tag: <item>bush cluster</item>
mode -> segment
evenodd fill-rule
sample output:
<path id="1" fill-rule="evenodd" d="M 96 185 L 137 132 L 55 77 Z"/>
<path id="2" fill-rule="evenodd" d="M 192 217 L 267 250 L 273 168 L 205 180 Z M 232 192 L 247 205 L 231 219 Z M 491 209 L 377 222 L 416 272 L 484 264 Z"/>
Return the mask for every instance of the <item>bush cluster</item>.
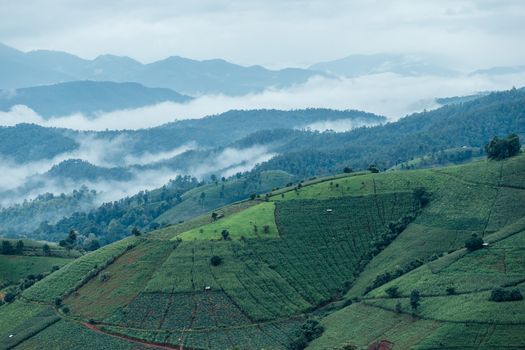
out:
<path id="1" fill-rule="evenodd" d="M 320 324 L 318 320 L 314 319 L 307 319 L 300 328 L 296 335 L 295 339 L 290 344 L 289 348 L 293 350 L 301 350 L 306 348 L 309 342 L 321 336 L 324 331 L 324 327 Z"/>
<path id="2" fill-rule="evenodd" d="M 474 251 L 483 248 L 483 239 L 479 237 L 475 234 L 473 234 L 470 238 L 465 241 L 465 247 L 466 247 L 468 251 Z"/>
<path id="3" fill-rule="evenodd" d="M 518 289 L 506 290 L 502 288 L 497 288 L 493 289 L 489 298 L 490 301 L 500 302 L 515 301 L 523 300 L 523 296 L 520 290 Z"/>

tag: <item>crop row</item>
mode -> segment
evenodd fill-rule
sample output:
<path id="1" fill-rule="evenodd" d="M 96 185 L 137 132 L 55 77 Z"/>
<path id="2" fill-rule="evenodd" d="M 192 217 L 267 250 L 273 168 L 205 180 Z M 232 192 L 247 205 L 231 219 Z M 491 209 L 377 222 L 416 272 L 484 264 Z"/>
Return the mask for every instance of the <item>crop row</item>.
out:
<path id="1" fill-rule="evenodd" d="M 36 284 L 30 288 L 24 291 L 23 296 L 31 300 L 46 302 L 50 302 L 55 298 L 60 298 L 69 294 L 84 284 L 106 267 L 113 262 L 122 254 L 134 247 L 139 241 L 135 238 L 129 238 L 107 246 L 85 255 L 75 260 Z"/>

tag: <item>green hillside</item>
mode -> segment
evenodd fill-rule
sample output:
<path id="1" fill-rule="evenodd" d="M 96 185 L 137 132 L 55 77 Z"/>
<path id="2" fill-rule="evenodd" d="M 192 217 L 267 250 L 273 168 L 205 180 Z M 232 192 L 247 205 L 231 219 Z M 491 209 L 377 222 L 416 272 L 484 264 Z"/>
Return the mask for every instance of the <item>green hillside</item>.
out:
<path id="1" fill-rule="evenodd" d="M 139 348 L 156 344 L 168 348 L 213 349 L 299 349 L 305 346 L 314 349 L 358 349 L 390 342 L 397 349 L 522 349 L 525 345 L 525 302 L 521 300 L 497 302 L 489 300 L 498 286 L 506 296 L 516 289 L 525 292 L 525 154 L 502 161 L 483 160 L 452 167 L 377 173 L 347 174 L 310 181 L 220 209 L 215 217 L 203 209 L 202 216 L 140 236 L 127 238 L 80 257 L 24 291 L 16 301 L 0 307 L 0 343 L 6 348 L 28 349 L 37 347 L 43 341 L 52 348 Z M 469 252 L 463 246 L 474 233 L 489 245 Z M 418 291 L 419 299 L 415 303 L 414 290 Z"/>
<path id="2" fill-rule="evenodd" d="M 80 254 L 75 251 L 70 251 L 51 243 L 48 244 L 25 239 L 21 240 L 14 240 L 0 237 L 0 305 L 4 298 L 9 298 L 20 294 L 22 291 L 70 262 Z M 47 245 L 45 249 L 42 248 Z"/>

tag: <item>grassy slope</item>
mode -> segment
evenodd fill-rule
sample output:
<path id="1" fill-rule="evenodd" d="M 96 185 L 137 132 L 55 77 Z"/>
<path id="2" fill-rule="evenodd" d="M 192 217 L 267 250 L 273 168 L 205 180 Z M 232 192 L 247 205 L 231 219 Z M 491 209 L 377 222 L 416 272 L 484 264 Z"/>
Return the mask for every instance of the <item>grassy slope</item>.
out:
<path id="1" fill-rule="evenodd" d="M 525 286 L 525 267 L 523 256 L 525 245 L 525 209 L 521 203 L 525 203 L 525 190 L 523 186 L 525 175 L 525 159 L 523 155 L 503 162 L 483 161 L 461 166 L 415 172 L 439 175 L 431 188 L 435 191 L 430 205 L 417 220 L 367 266 L 347 296 L 360 296 L 376 275 L 382 272 L 390 271 L 414 259 L 427 257 L 435 253 L 446 253 L 443 257 L 428 263 L 366 294 L 364 301 L 330 315 L 323 322 L 328 331 L 323 336 L 312 343 L 312 348 L 321 348 L 346 344 L 367 345 L 380 339 L 392 341 L 401 348 L 409 347 L 405 342 L 404 330 L 402 326 L 404 318 L 412 319 L 415 329 L 423 322 L 434 322 L 435 331 L 429 332 L 423 330 L 417 333 L 419 340 L 410 345 L 416 348 L 464 348 L 489 349 L 505 346 L 516 349 L 524 347 L 525 341 L 523 337 L 525 301 L 498 303 L 488 301 L 491 289 L 497 286 Z M 473 232 L 483 236 L 490 244 L 489 248 L 470 253 L 461 248 L 465 238 Z M 382 332 L 376 337 L 364 337 L 355 331 L 371 325 L 401 330 L 393 332 Z M 423 296 L 417 317 L 412 317 L 408 296 L 413 289 L 418 289 Z M 397 286 L 401 297 L 396 299 L 388 299 L 385 289 Z M 448 295 L 446 288 L 454 288 L 458 295 Z M 446 177 L 446 186 L 442 186 L 439 177 Z M 352 312 L 366 306 L 366 313 Z M 394 312 L 398 303 L 402 310 L 401 314 Z"/>
<path id="2" fill-rule="evenodd" d="M 204 226 L 190 230 L 175 237 L 183 240 L 206 239 L 222 239 L 221 232 L 226 229 L 229 233 L 229 237 L 233 239 L 239 239 L 242 237 L 274 237 L 278 236 L 277 228 L 275 223 L 274 214 L 275 206 L 273 202 L 264 202 L 223 219 L 220 219 L 214 222 Z M 267 224 L 269 232 L 263 232 L 263 228 Z M 253 227 L 257 227 L 257 230 Z"/>
<path id="3" fill-rule="evenodd" d="M 60 267 L 70 262 L 71 259 L 52 257 L 23 256 L 19 255 L 0 255 L 0 285 L 7 285 L 15 283 L 31 274 L 35 275 L 51 271 L 54 265 Z"/>
<path id="4" fill-rule="evenodd" d="M 24 246 L 23 250 L 21 254 L 11 255 L 0 255 L 0 289 L 6 289 L 16 284 L 22 279 L 30 275 L 37 275 L 51 272 L 52 268 L 55 266 L 61 267 L 73 260 L 73 258 L 79 256 L 78 252 L 74 251 L 69 252 L 55 244 L 49 243 L 50 249 L 50 255 L 45 257 L 42 248 L 44 243 L 26 239 L 22 239 Z M 10 241 L 14 247 L 18 240 L 0 238 L 0 241 L 5 240 Z"/>
<path id="5" fill-rule="evenodd" d="M 275 188 L 284 186 L 293 181 L 293 176 L 283 171 L 268 171 L 261 173 L 260 178 L 255 180 L 248 178 L 235 179 L 224 182 L 219 181 L 215 184 L 211 184 L 195 188 L 183 194 L 182 198 L 182 202 L 155 219 L 156 222 L 160 224 L 167 223 L 172 224 L 189 219 L 197 215 L 206 213 L 231 203 L 245 199 L 252 193 L 262 193 L 270 191 Z M 204 199 L 200 198 L 202 193 L 204 193 Z"/>
<path id="6" fill-rule="evenodd" d="M 402 310 L 408 311 L 405 297 L 415 284 L 423 291 L 421 318 L 393 312 L 397 301 L 384 298 L 384 288 L 371 291 L 363 301 L 335 312 L 324 318 L 325 334 L 310 345 L 319 349 L 350 344 L 365 346 L 376 340 L 385 338 L 393 341 L 401 348 L 438 346 L 452 334 L 465 334 L 458 346 L 476 344 L 489 349 L 507 336 L 512 347 L 521 345 L 518 335 L 523 329 L 522 310 L 507 303 L 489 304 L 486 289 L 494 283 L 518 283 L 523 275 L 521 252 L 524 209 L 518 203 L 523 203 L 525 158 L 521 156 L 504 162 L 480 162 L 449 168 L 336 177 L 295 190 L 278 192 L 269 203 L 245 202 L 224 210 L 225 217 L 212 224 L 210 214 L 156 232 L 143 239 L 132 239 L 136 247 L 126 250 L 130 242 L 119 242 L 85 256 L 38 283 L 24 293 L 24 297 L 48 303 L 55 297 L 73 292 L 64 302 L 71 308 L 70 316 L 84 320 L 92 318 L 102 323 L 98 328 L 149 341 L 200 348 L 284 348 L 307 312 L 337 296 L 351 286 L 346 298 L 361 296 L 376 275 L 420 258 L 425 259 L 436 253 L 452 252 L 391 282 L 400 284 Z M 372 242 L 383 230 L 385 225 L 413 211 L 411 190 L 422 185 L 432 192 L 431 202 L 397 239 L 373 259 L 356 279 L 359 263 L 370 251 Z M 234 236 L 250 227 L 254 217 L 268 217 L 266 209 L 274 207 L 279 236 L 273 239 L 211 240 L 225 223 Z M 52 325 L 22 344 L 30 345 L 37 340 L 58 344 L 60 331 L 67 335 L 73 325 L 65 320 Z M 460 250 L 465 239 L 474 232 L 492 242 L 490 250 L 466 254 Z M 443 294 L 444 286 L 455 282 L 459 291 L 467 293 L 451 297 Z M 476 324 L 469 328 L 464 322 L 486 317 L 484 310 L 491 313 L 490 325 Z M 218 266 L 210 266 L 211 255 L 220 255 L 224 262 Z M 84 329 L 81 335 L 87 340 L 100 337 Z M 192 240 L 166 242 L 178 235 Z M 97 275 L 83 283 L 83 278 L 94 270 Z M 492 321 L 520 323 L 503 327 Z M 108 273 L 110 277 L 105 283 L 97 276 Z M 500 271 L 502 258 L 509 272 Z M 199 235 L 199 226 L 204 224 L 205 235 Z M 469 270 L 473 263 L 468 260 L 473 259 L 479 268 Z M 115 262 L 104 268 L 105 262 L 116 258 Z"/>
<path id="7" fill-rule="evenodd" d="M 49 242 L 42 242 L 33 240 L 25 239 L 20 239 L 24 244 L 22 255 L 29 256 L 44 256 L 43 248 L 44 244 L 48 245 L 50 249 L 49 256 L 57 257 L 72 258 L 80 257 L 80 253 L 74 250 L 69 251 L 64 248 L 59 246 L 55 243 Z M 16 244 L 19 240 L 18 239 L 2 238 L 0 236 L 0 241 L 7 240 L 5 241 L 10 241 L 13 246 L 16 246 Z"/>

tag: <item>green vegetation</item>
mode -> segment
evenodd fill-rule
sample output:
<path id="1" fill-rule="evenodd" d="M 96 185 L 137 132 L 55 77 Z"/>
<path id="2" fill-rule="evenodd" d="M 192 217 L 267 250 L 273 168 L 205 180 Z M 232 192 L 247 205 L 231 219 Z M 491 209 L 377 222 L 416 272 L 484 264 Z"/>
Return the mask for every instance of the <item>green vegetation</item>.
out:
<path id="1" fill-rule="evenodd" d="M 486 145 L 485 150 L 489 158 L 497 160 L 501 160 L 509 157 L 516 156 L 520 151 L 521 146 L 520 143 L 519 136 L 515 134 L 509 134 L 506 138 L 502 139 L 495 137 L 492 139 L 490 143 Z"/>
<path id="2" fill-rule="evenodd" d="M 264 202 L 256 205 L 233 215 L 213 222 L 207 225 L 188 231 L 176 236 L 174 239 L 190 240 L 199 239 L 204 239 L 208 240 L 213 239 L 224 239 L 222 232 L 227 229 L 227 239 L 236 239 L 254 237 L 274 237 L 279 236 L 275 222 L 274 215 L 275 206 L 273 202 Z M 263 227 L 268 226 L 268 233 L 263 232 Z"/>
<path id="3" fill-rule="evenodd" d="M 33 275 L 33 276 L 51 272 L 54 266 L 61 267 L 71 261 L 72 259 L 53 257 L 27 256 L 11 255 L 8 256 L 4 255 L 0 255 L 0 287 L 2 288 L 6 286 L 14 284 L 28 276 Z"/>
<path id="4" fill-rule="evenodd" d="M 525 155 L 499 161 L 487 160 L 446 168 L 370 173 L 354 173 L 314 180 L 272 192 L 262 200 L 250 200 L 204 214 L 192 220 L 111 244 L 79 258 L 24 291 L 21 298 L 0 307 L 0 325 L 5 324 L 7 333 L 24 322 L 32 322 L 38 313 L 55 308 L 61 320 L 48 318 L 34 335 L 22 337 L 19 348 L 31 348 L 39 341 L 83 347 L 78 339 L 60 340 L 74 330 L 79 338 L 96 345 L 104 339 L 115 348 L 131 345 L 106 334 L 131 338 L 138 341 L 202 349 L 244 348 L 265 349 L 348 349 L 391 344 L 401 349 L 456 348 L 522 348 L 525 319 L 525 301 L 519 298 L 525 287 L 525 266 L 522 259 L 525 245 L 525 188 Z M 474 236 L 487 244 L 479 249 L 466 249 L 464 243 Z M 23 309 L 39 309 L 22 317 Z"/>
<path id="5" fill-rule="evenodd" d="M 110 246 L 104 247 L 94 252 L 89 253 L 79 258 L 72 263 L 65 266 L 44 280 L 37 283 L 31 288 L 25 291 L 22 295 L 27 299 L 44 302 L 48 302 L 57 298 L 69 295 L 88 281 L 99 272 L 114 261 L 117 257 L 126 251 L 132 249 L 137 239 L 129 238 L 120 241 Z"/>

